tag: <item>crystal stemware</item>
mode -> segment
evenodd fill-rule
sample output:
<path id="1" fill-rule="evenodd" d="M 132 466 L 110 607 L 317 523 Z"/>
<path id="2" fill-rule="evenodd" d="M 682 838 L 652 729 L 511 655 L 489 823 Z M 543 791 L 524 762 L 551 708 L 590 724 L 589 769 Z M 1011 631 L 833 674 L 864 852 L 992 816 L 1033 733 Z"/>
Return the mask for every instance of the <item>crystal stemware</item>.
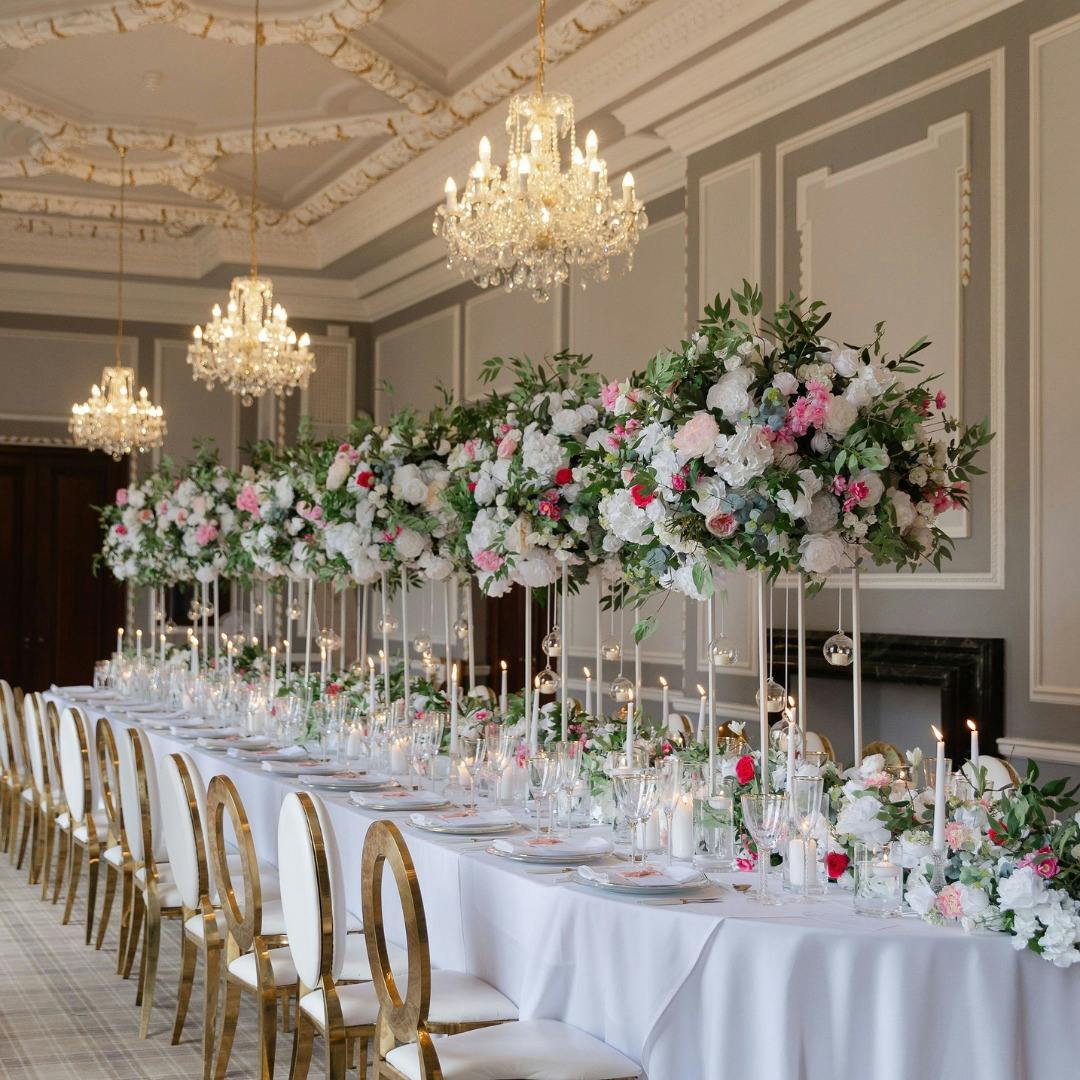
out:
<path id="1" fill-rule="evenodd" d="M 638 827 L 643 826 L 656 808 L 659 795 L 657 783 L 657 770 L 647 768 L 638 770 L 619 772 L 613 777 L 616 802 L 629 827 L 631 839 L 631 862 L 637 863 L 637 841 Z M 646 850 L 643 836 L 641 862 L 646 862 Z"/>
<path id="2" fill-rule="evenodd" d="M 539 839 L 542 829 L 542 818 L 540 808 L 540 800 L 547 802 L 549 811 L 549 833 L 554 833 L 553 808 L 553 801 L 560 783 L 560 765 L 557 755 L 543 751 L 528 757 L 529 790 L 537 804 L 535 834 Z"/>
<path id="3" fill-rule="evenodd" d="M 559 760 L 559 773 L 560 789 L 565 799 L 566 807 L 566 834 L 568 838 L 572 835 L 574 792 L 580 775 L 582 760 L 582 744 L 579 739 L 555 742 L 555 752 Z"/>
<path id="4" fill-rule="evenodd" d="M 821 809 L 824 782 L 821 776 L 796 776 L 791 778 L 788 796 L 790 820 L 799 836 L 789 842 L 788 855 L 793 861 L 789 875 L 793 884 L 801 884 L 800 902 L 810 902 L 810 876 L 817 873 L 816 855 L 812 853 L 813 835 L 817 825 Z"/>
<path id="5" fill-rule="evenodd" d="M 771 855 L 777 846 L 784 824 L 786 797 L 781 794 L 748 793 L 741 796 L 744 822 L 757 846 L 757 860 L 759 875 L 758 891 L 750 894 L 751 899 L 766 905 L 775 905 L 780 902 L 768 892 L 768 869 Z"/>

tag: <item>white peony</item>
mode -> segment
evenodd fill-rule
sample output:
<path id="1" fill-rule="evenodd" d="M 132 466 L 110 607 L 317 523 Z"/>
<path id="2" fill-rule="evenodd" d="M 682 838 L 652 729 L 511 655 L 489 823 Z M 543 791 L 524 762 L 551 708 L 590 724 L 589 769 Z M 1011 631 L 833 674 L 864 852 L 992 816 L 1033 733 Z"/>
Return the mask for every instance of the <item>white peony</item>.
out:
<path id="1" fill-rule="evenodd" d="M 395 550 L 399 558 L 405 562 L 413 562 L 425 548 L 426 542 L 424 535 L 412 529 L 403 528 L 393 541 Z"/>
<path id="2" fill-rule="evenodd" d="M 839 439 L 844 436 L 858 417 L 858 408 L 843 396 L 832 396 L 830 400 L 825 425 L 825 429 L 828 434 Z"/>
<path id="3" fill-rule="evenodd" d="M 339 489 L 349 477 L 351 470 L 351 465 L 346 457 L 337 457 L 328 470 L 326 482 L 326 489 L 332 491 Z"/>
<path id="4" fill-rule="evenodd" d="M 545 483 L 550 482 L 563 461 L 563 448 L 557 435 L 545 433 L 531 425 L 525 432 L 522 444 L 522 460 L 524 465 Z"/>
<path id="5" fill-rule="evenodd" d="M 855 840 L 871 847 L 879 847 L 888 842 L 891 833 L 879 817 L 881 806 L 875 796 L 859 796 L 850 798 L 844 802 L 837 816 L 835 831 L 840 836 L 850 836 Z"/>
<path id="6" fill-rule="evenodd" d="M 557 564 L 553 557 L 542 551 L 535 551 L 527 557 L 520 559 L 515 563 L 511 572 L 511 577 L 519 584 L 527 588 L 539 588 L 552 584 L 558 579 L 559 571 Z"/>
<path id="7" fill-rule="evenodd" d="M 808 573 L 822 575 L 828 574 L 841 565 L 844 555 L 844 545 L 837 533 L 823 533 L 804 536 L 799 542 L 800 564 Z"/>
<path id="8" fill-rule="evenodd" d="M 753 425 L 737 424 L 734 434 L 730 436 L 720 436 L 715 440 L 714 447 L 706 456 L 706 462 L 714 467 L 722 478 L 733 487 L 744 487 L 763 473 L 773 461 L 773 447 L 766 437 L 764 429 Z"/>
<path id="9" fill-rule="evenodd" d="M 859 354 L 856 350 L 844 348 L 833 350 L 826 354 L 824 359 L 831 364 L 838 374 L 845 378 L 853 378 L 860 368 Z"/>
<path id="10" fill-rule="evenodd" d="M 419 466 L 409 464 L 398 467 L 394 472 L 391 485 L 391 491 L 394 497 L 417 506 L 422 505 L 426 502 L 428 494 L 428 485 L 424 479 Z"/>
<path id="11" fill-rule="evenodd" d="M 695 563 L 690 561 L 684 561 L 673 571 L 665 571 L 660 578 L 660 585 L 666 589 L 673 589 L 693 600 L 700 601 L 707 599 L 706 595 L 698 590 L 693 578 L 693 574 Z"/>
<path id="12" fill-rule="evenodd" d="M 575 435 L 579 433 L 584 425 L 584 419 L 579 410 L 573 409 L 561 408 L 552 415 L 552 429 L 556 434 L 564 436 Z"/>
<path id="13" fill-rule="evenodd" d="M 652 521 L 645 508 L 635 505 L 630 490 L 620 489 L 601 499 L 598 507 L 601 525 L 620 541 L 640 544 L 644 542 Z"/>
<path id="14" fill-rule="evenodd" d="M 429 551 L 423 554 L 419 562 L 420 568 L 426 578 L 431 581 L 442 581 L 447 579 L 453 571 L 453 563 L 448 559 L 437 555 Z"/>
<path id="15" fill-rule="evenodd" d="M 998 879 L 998 901 L 1001 908 L 1017 912 L 1032 911 L 1042 901 L 1045 890 L 1044 879 L 1036 873 L 1032 866 L 1017 868 L 1009 877 Z"/>
<path id="16" fill-rule="evenodd" d="M 288 508 L 292 506 L 294 495 L 294 490 L 291 480 L 287 477 L 281 477 L 274 483 L 274 499 L 280 508 Z"/>
<path id="17" fill-rule="evenodd" d="M 707 408 L 719 410 L 727 420 L 733 421 L 748 411 L 754 402 L 748 388 L 754 380 L 754 373 L 751 368 L 740 367 L 725 373 L 708 392 L 706 402 Z"/>

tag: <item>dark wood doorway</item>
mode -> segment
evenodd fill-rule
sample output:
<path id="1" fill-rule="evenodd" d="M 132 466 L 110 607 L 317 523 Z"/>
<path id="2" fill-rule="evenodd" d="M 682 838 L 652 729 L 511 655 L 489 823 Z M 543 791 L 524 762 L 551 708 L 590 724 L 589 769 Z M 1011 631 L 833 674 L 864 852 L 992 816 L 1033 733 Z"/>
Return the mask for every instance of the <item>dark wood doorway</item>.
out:
<path id="1" fill-rule="evenodd" d="M 102 541 L 95 508 L 113 499 L 117 488 L 126 485 L 128 460 L 117 462 L 103 454 L 73 449 L 32 447 L 0 447 L 0 612 L 0 675 L 27 690 L 43 689 L 55 681 L 61 685 L 90 682 L 95 660 L 110 655 L 117 627 L 124 622 L 125 592 L 104 569 L 95 576 L 91 562 Z"/>

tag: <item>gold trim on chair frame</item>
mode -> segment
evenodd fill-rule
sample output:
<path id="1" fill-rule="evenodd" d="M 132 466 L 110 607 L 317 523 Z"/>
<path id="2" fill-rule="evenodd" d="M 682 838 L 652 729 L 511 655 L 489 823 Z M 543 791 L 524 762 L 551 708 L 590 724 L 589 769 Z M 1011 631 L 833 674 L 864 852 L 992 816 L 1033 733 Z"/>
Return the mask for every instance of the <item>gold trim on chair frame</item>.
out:
<path id="1" fill-rule="evenodd" d="M 109 822 L 107 849 L 117 846 L 121 848 L 121 861 L 118 867 L 105 858 L 106 876 L 102 911 L 95 947 L 99 951 L 102 947 L 110 916 L 118 879 L 121 880 L 121 903 L 118 936 L 117 974 L 121 974 L 126 953 L 126 933 L 131 917 L 134 867 L 123 826 L 121 809 L 119 802 L 120 775 L 118 750 L 111 722 L 103 716 L 96 721 L 95 744 L 100 787 L 103 805 Z"/>
<path id="2" fill-rule="evenodd" d="M 14 691 L 16 700 L 16 714 L 15 735 L 19 743 L 23 766 L 21 781 L 23 786 L 19 794 L 20 803 L 25 802 L 26 806 L 22 814 L 23 826 L 16 859 L 16 868 L 21 870 L 29 845 L 30 857 L 32 863 L 35 839 L 34 828 L 37 817 L 36 805 L 37 799 L 33 778 L 31 761 L 25 723 L 25 695 L 20 687 L 16 687 Z M 28 791 L 32 797 L 28 800 L 23 797 Z"/>
<path id="3" fill-rule="evenodd" d="M 70 919 L 81 873 L 82 851 L 86 850 L 88 866 L 88 883 L 85 943 L 89 945 L 92 937 L 98 879 L 103 849 L 98 834 L 98 828 L 94 816 L 93 790 L 86 718 L 82 711 L 76 707 L 69 707 L 75 722 L 80 753 L 83 795 L 83 820 L 77 823 L 69 811 L 70 820 L 69 831 L 68 888 L 62 923 L 66 926 Z M 87 833 L 86 840 L 80 840 L 76 835 L 77 824 L 85 826 Z M 58 889 L 62 875 L 58 864 L 57 877 Z"/>
<path id="4" fill-rule="evenodd" d="M 225 996 L 222 1006 L 222 1020 L 214 1071 L 215 1080 L 223 1080 L 229 1063 L 243 991 L 253 989 L 229 971 L 231 962 L 247 952 L 254 953 L 258 986 L 253 991 L 257 999 L 259 1020 L 260 1080 L 271 1080 L 274 1070 L 278 997 L 279 989 L 275 987 L 269 953 L 272 948 L 287 945 L 285 934 L 263 935 L 261 886 L 258 863 L 247 815 L 234 782 L 224 774 L 211 778 L 207 796 L 207 811 L 210 821 L 210 846 L 219 898 L 227 926 L 225 965 Z M 238 904 L 227 857 L 223 817 L 228 811 L 241 857 L 244 886 L 244 911 Z"/>
<path id="5" fill-rule="evenodd" d="M 46 701 L 39 695 L 45 707 L 46 767 L 49 774 L 49 781 L 52 805 L 47 821 L 45 858 L 42 879 L 42 899 L 46 898 L 51 869 L 53 839 L 57 841 L 54 887 L 52 901 L 55 906 L 58 902 L 68 862 L 71 836 L 74 825 L 67 805 L 59 762 L 59 710 L 52 700 Z M 67 827 L 61 823 L 61 818 L 67 814 Z"/>
<path id="6" fill-rule="evenodd" d="M 21 716 L 12 717 L 7 708 L 8 696 L 3 687 L 10 691 L 13 707 L 17 709 L 14 691 L 6 680 L 0 680 L 0 735 L 4 740 L 8 764 L 0 781 L 0 795 L 2 802 L 0 817 L 0 849 L 8 853 L 10 862 L 14 862 L 16 853 L 19 817 L 22 811 L 21 794 L 24 787 L 23 772 L 20 768 L 12 725 L 17 722 L 21 724 Z"/>

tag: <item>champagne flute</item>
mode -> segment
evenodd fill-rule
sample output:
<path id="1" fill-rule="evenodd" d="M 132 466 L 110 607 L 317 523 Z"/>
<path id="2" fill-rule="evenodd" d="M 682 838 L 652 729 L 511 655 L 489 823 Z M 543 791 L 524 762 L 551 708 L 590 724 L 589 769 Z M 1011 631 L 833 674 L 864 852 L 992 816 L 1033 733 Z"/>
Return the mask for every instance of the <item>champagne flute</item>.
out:
<path id="1" fill-rule="evenodd" d="M 801 872 L 801 903 L 811 902 L 809 890 L 811 872 L 816 873 L 816 861 L 810 858 L 810 846 L 812 834 L 816 828 L 820 812 L 823 792 L 823 777 L 797 776 L 792 778 L 788 797 L 790 818 L 802 841 L 795 855 L 802 859 Z"/>
<path id="2" fill-rule="evenodd" d="M 637 834 L 638 826 L 646 822 L 656 806 L 658 796 L 657 783 L 657 773 L 655 769 L 643 769 L 631 771 L 620 771 L 614 777 L 614 786 L 617 802 L 621 812 L 627 820 L 631 836 L 631 863 L 637 863 Z M 643 836 L 641 863 L 645 862 L 646 856 Z"/>
<path id="3" fill-rule="evenodd" d="M 750 894 L 750 898 L 764 905 L 775 905 L 780 902 L 768 892 L 768 870 L 770 857 L 778 842 L 785 820 L 786 797 L 782 794 L 751 793 L 742 795 L 742 804 L 744 821 L 757 846 L 757 858 L 759 874 L 759 881 L 757 893 Z"/>
<path id="4" fill-rule="evenodd" d="M 555 748 L 560 764 L 559 772 L 560 788 L 566 799 L 566 833 L 568 840 L 572 833 L 573 796 L 580 774 L 582 759 L 582 743 L 577 739 L 556 742 Z"/>
<path id="5" fill-rule="evenodd" d="M 540 808 L 540 799 L 548 802 L 550 810 L 552 798 L 558 789 L 559 779 L 559 764 L 558 757 L 544 750 L 528 758 L 529 784 L 530 791 L 537 804 L 535 835 L 538 839 L 541 834 L 542 819 Z"/>

